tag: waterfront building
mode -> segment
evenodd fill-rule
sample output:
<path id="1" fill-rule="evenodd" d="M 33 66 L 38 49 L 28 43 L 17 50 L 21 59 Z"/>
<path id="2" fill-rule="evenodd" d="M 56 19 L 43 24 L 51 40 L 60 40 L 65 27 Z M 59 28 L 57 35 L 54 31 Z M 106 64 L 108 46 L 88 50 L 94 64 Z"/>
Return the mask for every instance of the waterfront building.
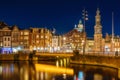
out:
<path id="1" fill-rule="evenodd" d="M 112 35 L 110 35 L 107 33 L 105 37 L 105 43 L 104 47 L 106 48 L 104 50 L 106 53 L 111 52 L 120 52 L 120 37 L 118 36 L 114 36 L 113 42 L 112 39 Z"/>
<path id="2" fill-rule="evenodd" d="M 28 52 L 29 50 L 29 30 L 27 29 L 23 29 L 25 30 L 20 30 L 20 39 L 19 43 L 20 41 L 19 50 L 25 51 L 23 52 Z"/>
<path id="3" fill-rule="evenodd" d="M 51 48 L 52 44 L 52 35 L 51 31 L 46 28 L 30 28 L 30 34 L 29 39 L 30 37 L 29 41 L 30 45 L 30 49 L 31 51 L 35 50 L 39 52 L 49 52 Z"/>
<path id="4" fill-rule="evenodd" d="M 85 42 L 86 38 L 86 33 L 84 32 L 84 28 L 81 20 L 80 20 L 78 25 L 75 25 L 75 28 L 67 33 L 63 35 L 63 51 L 71 52 L 76 49 L 80 51 L 81 52 L 83 52 L 83 50 L 86 40 Z"/>
<path id="5" fill-rule="evenodd" d="M 119 36 L 115 36 L 114 39 L 114 51 L 116 52 L 120 52 L 120 37 Z"/>
<path id="6" fill-rule="evenodd" d="M 12 26 L 11 30 L 12 28 L 11 35 L 11 40 L 12 42 L 11 46 L 12 44 L 12 49 L 13 53 L 15 53 L 19 51 L 20 49 L 20 45 L 19 47 L 20 43 L 20 31 L 18 27 L 18 26 L 14 25 L 15 26 Z"/>
<path id="7" fill-rule="evenodd" d="M 86 52 L 89 53 L 93 53 L 94 51 L 94 38 L 90 37 L 87 37 L 86 44 Z"/>
<path id="8" fill-rule="evenodd" d="M 3 45 L 3 35 L 4 37 L 3 32 L 2 28 L 6 26 L 7 26 L 7 24 L 3 22 L 0 22 L 0 53 L 2 53 Z"/>
<path id="9" fill-rule="evenodd" d="M 12 53 L 11 40 L 11 31 L 10 27 L 6 25 L 7 26 L 3 26 L 0 30 L 0 36 L 1 34 L 0 40 L 1 44 L 0 42 L 1 48 L 1 50 L 0 50 L 2 54 L 8 54 Z"/>
<path id="10" fill-rule="evenodd" d="M 83 25 L 81 19 L 78 24 L 79 25 L 75 25 L 75 27 L 70 31 L 65 34 L 61 35 L 58 35 L 52 34 L 55 33 L 55 29 L 53 32 L 50 30 L 46 28 L 35 28 L 23 29 L 19 29 L 19 27 L 15 25 L 11 27 L 12 26 L 9 26 L 5 23 L 4 22 L 0 22 L 0 53 L 8 54 L 9 53 L 13 53 L 19 51 L 23 51 L 27 52 L 35 50 L 38 52 L 73 52 L 73 50 L 79 50 L 79 52 L 83 54 L 84 53 L 94 53 L 92 52 L 99 53 L 111 53 L 111 54 L 115 52 L 120 52 L 120 37 L 118 36 L 113 36 L 113 32 L 112 35 L 106 34 L 106 35 L 104 38 L 102 32 L 101 18 L 100 11 L 101 10 L 97 9 L 95 19 L 94 33 L 94 37 L 87 37 L 86 35 L 85 28 Z"/>
<path id="11" fill-rule="evenodd" d="M 62 37 L 59 35 L 54 35 L 53 33 L 52 40 L 52 45 L 51 49 L 52 47 L 51 52 L 60 52 L 61 51 L 62 41 Z"/>

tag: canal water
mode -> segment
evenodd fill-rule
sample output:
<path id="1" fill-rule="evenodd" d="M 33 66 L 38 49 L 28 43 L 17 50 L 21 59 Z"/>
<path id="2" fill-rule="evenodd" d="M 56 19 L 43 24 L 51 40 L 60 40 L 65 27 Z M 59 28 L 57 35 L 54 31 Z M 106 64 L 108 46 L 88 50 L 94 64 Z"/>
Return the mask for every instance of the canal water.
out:
<path id="1" fill-rule="evenodd" d="M 50 62 L 46 61 L 1 61 L 0 64 L 0 80 L 119 80 L 118 77 L 118 73 L 117 69 L 112 68 L 108 67 L 98 66 L 85 65 L 81 65 L 71 64 L 67 63 L 67 61 L 64 62 L 64 60 L 62 61 L 63 60 L 59 60 L 57 61 L 48 61 Z"/>

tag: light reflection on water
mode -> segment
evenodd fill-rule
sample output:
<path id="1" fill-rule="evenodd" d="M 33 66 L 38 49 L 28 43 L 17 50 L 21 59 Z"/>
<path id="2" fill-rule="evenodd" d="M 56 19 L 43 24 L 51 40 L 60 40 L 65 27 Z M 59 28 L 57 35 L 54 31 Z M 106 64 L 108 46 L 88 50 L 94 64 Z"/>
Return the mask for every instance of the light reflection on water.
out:
<path id="1" fill-rule="evenodd" d="M 118 76 L 117 72 L 118 73 L 117 69 L 110 68 L 106 67 L 95 66 L 85 65 L 79 65 L 71 64 L 71 66 L 68 62 L 70 61 L 64 60 L 59 60 L 55 62 L 54 61 L 52 62 L 42 62 L 44 61 L 36 62 L 23 61 L 13 62 L 11 61 L 7 62 L 3 61 L 5 62 L 0 62 L 0 80 L 118 80 L 117 76 Z"/>

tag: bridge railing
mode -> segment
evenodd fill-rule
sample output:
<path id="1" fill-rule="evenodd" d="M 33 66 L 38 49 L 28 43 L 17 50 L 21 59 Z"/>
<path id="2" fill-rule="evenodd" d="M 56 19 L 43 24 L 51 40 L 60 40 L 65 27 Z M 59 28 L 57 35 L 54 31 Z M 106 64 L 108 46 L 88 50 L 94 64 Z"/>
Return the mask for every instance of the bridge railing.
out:
<path id="1" fill-rule="evenodd" d="M 89 55 L 100 56 L 120 56 L 120 52 L 87 52 L 83 54 L 85 55 Z M 83 55 L 82 51 L 80 54 Z"/>

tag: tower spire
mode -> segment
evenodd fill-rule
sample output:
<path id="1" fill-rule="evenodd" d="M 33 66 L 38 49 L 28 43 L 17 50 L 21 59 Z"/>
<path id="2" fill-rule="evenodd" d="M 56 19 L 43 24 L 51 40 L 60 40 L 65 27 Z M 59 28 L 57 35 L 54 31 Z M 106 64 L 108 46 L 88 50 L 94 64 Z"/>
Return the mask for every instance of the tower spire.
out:
<path id="1" fill-rule="evenodd" d="M 82 24 L 82 20 L 80 18 L 79 23 L 80 24 Z"/>
<path id="2" fill-rule="evenodd" d="M 97 8 L 96 15 L 96 25 L 101 25 L 101 19 L 100 12 L 99 8 Z"/>
<path id="3" fill-rule="evenodd" d="M 94 41 L 95 51 L 103 51 L 103 47 L 102 42 L 103 38 L 102 40 L 102 31 L 101 18 L 100 11 L 98 7 L 97 9 L 95 19 L 95 23 L 96 21 L 94 28 L 95 33 L 94 34 Z"/>
<path id="4" fill-rule="evenodd" d="M 97 15 L 100 15 L 100 11 L 98 7 L 97 9 L 97 13 L 96 11 Z"/>

